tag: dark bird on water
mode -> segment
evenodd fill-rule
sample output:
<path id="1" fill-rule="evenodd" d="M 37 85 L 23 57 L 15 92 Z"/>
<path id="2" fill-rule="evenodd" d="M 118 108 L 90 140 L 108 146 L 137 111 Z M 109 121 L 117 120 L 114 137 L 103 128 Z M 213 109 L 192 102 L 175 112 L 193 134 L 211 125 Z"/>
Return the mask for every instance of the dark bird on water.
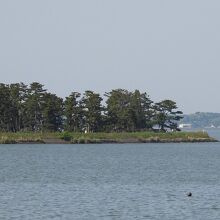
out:
<path id="1" fill-rule="evenodd" d="M 192 193 L 190 192 L 186 194 L 188 195 L 186 196 L 191 197 L 192 195 Z"/>

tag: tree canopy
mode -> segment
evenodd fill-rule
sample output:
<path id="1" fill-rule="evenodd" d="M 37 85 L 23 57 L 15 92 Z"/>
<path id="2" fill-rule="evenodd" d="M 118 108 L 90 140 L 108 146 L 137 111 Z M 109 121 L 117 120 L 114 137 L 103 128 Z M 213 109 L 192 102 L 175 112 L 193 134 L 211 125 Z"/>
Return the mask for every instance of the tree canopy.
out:
<path id="1" fill-rule="evenodd" d="M 82 95 L 78 92 L 74 91 L 64 99 L 48 92 L 43 85 L 37 82 L 34 82 L 29 85 L 22 83 L 6 84 L 0 83 L 0 130 L 13 132 L 22 131 L 64 131 L 62 130 L 77 132 L 119 132 L 126 131 L 130 132 L 144 130 L 153 130 L 158 129 L 162 131 L 173 130 L 178 130 L 177 122 L 182 118 L 182 111 L 179 111 L 175 101 L 165 99 L 160 102 L 154 103 L 146 92 L 142 93 L 137 89 L 133 92 L 123 89 L 115 89 L 105 93 L 103 97 L 99 94 L 93 91 L 87 90 Z"/>

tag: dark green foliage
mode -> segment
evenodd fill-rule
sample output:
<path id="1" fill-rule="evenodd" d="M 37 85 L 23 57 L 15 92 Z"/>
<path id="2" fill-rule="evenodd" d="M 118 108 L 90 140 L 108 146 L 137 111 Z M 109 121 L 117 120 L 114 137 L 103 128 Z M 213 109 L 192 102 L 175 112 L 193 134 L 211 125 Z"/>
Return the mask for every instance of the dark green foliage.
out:
<path id="1" fill-rule="evenodd" d="M 146 93 L 141 94 L 139 90 L 137 90 L 133 93 L 126 90 L 118 89 L 105 94 L 107 98 L 107 113 L 109 124 L 110 129 L 116 131 L 133 131 L 140 130 L 152 127 L 151 122 L 152 118 L 151 114 L 152 102 Z"/>
<path id="2" fill-rule="evenodd" d="M 27 92 L 27 99 L 25 103 L 25 110 L 26 116 L 24 120 L 25 126 L 28 130 L 35 131 L 39 131 L 43 129 L 43 111 L 44 95 L 46 91 L 46 90 L 43 89 L 43 85 L 40 84 L 36 82 L 35 82 L 31 84 L 30 87 Z"/>
<path id="3" fill-rule="evenodd" d="M 22 83 L 18 83 L 14 84 L 11 84 L 10 87 L 11 106 L 12 124 L 12 126 L 10 130 L 15 132 L 23 129 L 24 127 L 24 119 L 26 115 L 25 114 L 25 104 L 27 97 L 27 86 Z"/>
<path id="4" fill-rule="evenodd" d="M 43 106 L 42 110 L 43 116 L 43 129 L 51 131 L 58 131 L 62 128 L 63 122 L 63 100 L 55 95 L 54 94 L 46 93 L 43 98 Z"/>
<path id="5" fill-rule="evenodd" d="M 11 130 L 12 122 L 11 115 L 12 117 L 12 106 L 10 94 L 10 89 L 8 85 L 0 84 L 0 129 L 3 131 L 9 131 Z"/>
<path id="6" fill-rule="evenodd" d="M 83 108 L 79 99 L 80 97 L 80 93 L 76 92 L 72 92 L 70 96 L 66 97 L 66 99 L 64 103 L 64 107 L 65 125 L 65 129 L 69 131 L 75 131 L 73 132 L 79 131 L 82 129 L 83 125 Z"/>
<path id="7" fill-rule="evenodd" d="M 132 117 L 133 123 L 133 130 L 141 130 L 147 128 L 152 128 L 152 105 L 153 101 L 150 100 L 149 96 L 145 93 L 140 93 L 140 91 L 139 90 L 135 90 L 135 92 L 131 94 L 131 98 L 130 109 Z"/>
<path id="8" fill-rule="evenodd" d="M 155 104 L 155 121 L 158 125 L 160 129 L 160 130 L 164 131 L 168 128 L 172 130 L 178 130 L 178 127 L 177 122 L 183 118 L 181 115 L 184 114 L 180 111 L 175 111 L 177 108 L 176 103 L 170 100 L 165 100 Z"/>
<path id="9" fill-rule="evenodd" d="M 87 132 L 96 132 L 101 130 L 102 124 L 102 111 L 103 109 L 101 103 L 102 99 L 99 94 L 95 93 L 92 91 L 86 91 L 82 99 L 82 103 L 83 107 L 84 115 L 85 128 Z"/>
<path id="10" fill-rule="evenodd" d="M 71 141 L 72 137 L 72 135 L 68 132 L 66 131 L 61 134 L 61 139 L 65 140 L 66 141 Z"/>
<path id="11" fill-rule="evenodd" d="M 132 111 L 130 103 L 131 99 L 131 93 L 126 90 L 118 89 L 105 94 L 106 97 L 108 98 L 106 102 L 107 104 L 106 111 L 107 109 L 107 116 L 108 120 L 109 128 L 114 131 L 129 131 L 129 130 L 134 128 L 133 118 Z"/>
<path id="12" fill-rule="evenodd" d="M 157 126 L 161 131 L 172 130 L 178 130 L 177 123 L 182 117 L 182 112 L 177 110 L 176 102 L 169 100 L 165 100 L 155 104 L 153 102 L 146 93 L 142 93 L 138 90 L 131 92 L 127 90 L 119 89 L 113 90 L 105 94 L 106 100 L 106 105 L 101 104 L 103 100 L 100 94 L 90 91 L 86 91 L 81 98 L 81 93 L 75 92 L 71 93 L 64 101 L 54 94 L 48 93 L 42 84 L 34 82 L 28 86 L 22 83 L 9 84 L 0 84 L 0 131 L 12 132 L 23 131 L 32 131 L 36 132 L 49 131 L 58 131 L 85 132 L 89 133 L 98 132 L 133 132 L 137 131 L 154 130 Z M 84 141 L 91 141 L 89 140 L 81 140 Z"/>

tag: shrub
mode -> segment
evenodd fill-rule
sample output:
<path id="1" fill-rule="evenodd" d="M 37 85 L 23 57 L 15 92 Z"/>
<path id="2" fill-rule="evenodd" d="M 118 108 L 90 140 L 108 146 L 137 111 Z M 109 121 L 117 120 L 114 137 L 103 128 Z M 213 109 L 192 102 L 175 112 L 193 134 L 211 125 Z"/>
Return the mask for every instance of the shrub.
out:
<path id="1" fill-rule="evenodd" d="M 72 137 L 72 135 L 68 132 L 66 131 L 61 134 L 61 139 L 65 140 L 66 141 L 71 141 Z"/>

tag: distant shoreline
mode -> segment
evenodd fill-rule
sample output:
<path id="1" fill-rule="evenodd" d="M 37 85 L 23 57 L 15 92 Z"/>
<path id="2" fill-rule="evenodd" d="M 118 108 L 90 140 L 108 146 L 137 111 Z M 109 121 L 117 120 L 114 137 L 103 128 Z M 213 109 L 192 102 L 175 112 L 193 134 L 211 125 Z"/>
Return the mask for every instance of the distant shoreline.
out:
<path id="1" fill-rule="evenodd" d="M 40 133 L 32 132 L 4 133 L 0 133 L 0 144 L 95 144 L 114 143 L 118 143 L 122 144 L 127 143 L 190 143 L 213 142 L 217 142 L 219 141 L 211 137 L 205 132 L 169 132 L 165 133 L 149 132 L 132 132 L 110 133 L 90 133 L 84 134 L 84 133 L 62 132 L 64 133 L 54 132 L 55 133 L 50 132 Z"/>

